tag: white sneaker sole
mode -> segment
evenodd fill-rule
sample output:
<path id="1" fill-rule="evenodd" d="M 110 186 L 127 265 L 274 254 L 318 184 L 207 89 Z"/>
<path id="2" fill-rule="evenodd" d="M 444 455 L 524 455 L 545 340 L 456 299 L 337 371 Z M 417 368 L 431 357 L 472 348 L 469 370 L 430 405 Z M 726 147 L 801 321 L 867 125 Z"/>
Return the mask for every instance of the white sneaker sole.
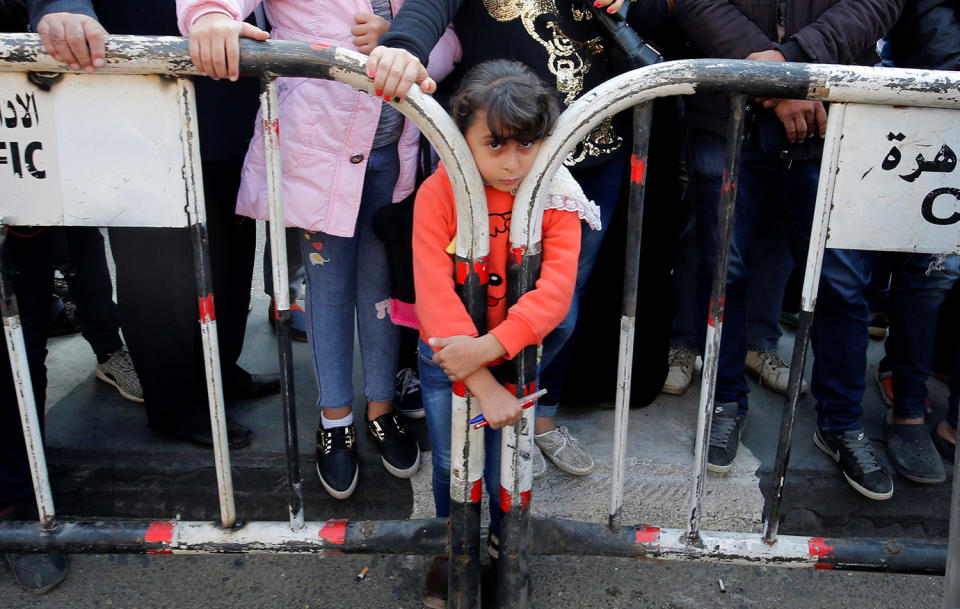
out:
<path id="1" fill-rule="evenodd" d="M 352 495 L 356 488 L 358 481 L 359 468 L 355 466 L 355 472 L 350 486 L 345 491 L 339 491 L 329 486 L 323 478 L 317 463 L 316 470 L 321 483 L 325 490 L 333 497 L 339 499 L 347 499 Z"/>
<path id="2" fill-rule="evenodd" d="M 887 493 L 877 493 L 862 486 L 853 480 L 841 469 L 842 476 L 852 488 L 864 496 L 871 499 L 879 501 L 890 499 L 893 494 L 893 488 Z M 813 439 L 814 444 L 829 456 L 833 461 L 839 465 L 839 452 L 834 452 L 821 441 L 818 433 L 814 432 Z"/>
<path id="3" fill-rule="evenodd" d="M 108 376 L 97 366 L 95 369 L 95 376 L 100 380 L 114 387 L 122 397 L 132 402 L 141 404 L 144 403 L 144 399 L 133 395 L 127 392 L 114 380 Z"/>

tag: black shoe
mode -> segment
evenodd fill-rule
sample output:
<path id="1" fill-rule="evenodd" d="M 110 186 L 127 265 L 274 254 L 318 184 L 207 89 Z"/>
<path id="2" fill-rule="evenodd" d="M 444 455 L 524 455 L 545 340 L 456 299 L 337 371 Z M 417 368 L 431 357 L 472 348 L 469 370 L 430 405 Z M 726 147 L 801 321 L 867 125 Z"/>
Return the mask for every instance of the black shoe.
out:
<path id="1" fill-rule="evenodd" d="M 923 424 L 898 424 L 888 423 L 885 416 L 882 425 L 888 454 L 896 472 L 903 477 L 916 483 L 933 484 L 945 481 L 946 475 L 941 458 L 937 451 L 927 427 Z"/>
<path id="2" fill-rule="evenodd" d="M 870 499 L 879 500 L 889 499 L 893 493 L 893 485 L 891 477 L 879 462 L 867 436 L 861 428 L 837 432 L 824 432 L 817 428 L 813 438 L 815 445 L 828 454 L 839 465 L 845 479 L 857 491 Z"/>
<path id="3" fill-rule="evenodd" d="M 65 554 L 5 554 L 6 558 L 15 579 L 19 585 L 28 591 L 35 594 L 43 594 L 57 586 L 66 578 L 68 569 L 68 560 Z"/>
<path id="4" fill-rule="evenodd" d="M 446 609 L 448 605 L 448 593 L 449 557 L 441 555 L 434 557 L 428 569 L 425 579 L 422 593 L 423 595 L 423 606 L 427 609 Z"/>
<path id="5" fill-rule="evenodd" d="M 316 431 L 316 454 L 318 475 L 323 486 L 330 495 L 338 499 L 345 499 L 351 496 L 356 487 L 358 479 L 358 468 L 356 456 L 356 431 L 353 425 L 329 429 L 324 429 L 321 424 Z"/>
<path id="6" fill-rule="evenodd" d="M 173 440 L 188 441 L 203 447 L 209 448 L 213 446 L 212 434 L 208 422 L 193 426 L 180 426 L 168 431 L 158 431 L 160 435 Z M 226 420 L 228 445 L 232 449 L 238 449 L 248 447 L 252 441 L 252 430 L 228 416 Z"/>
<path id="7" fill-rule="evenodd" d="M 396 373 L 396 389 L 394 403 L 394 409 L 400 414 L 408 418 L 421 419 L 425 417 L 425 412 L 423 406 L 419 380 L 416 370 L 412 368 L 404 368 Z"/>
<path id="8" fill-rule="evenodd" d="M 238 386 L 233 386 L 228 389 L 225 388 L 225 397 L 232 400 L 251 399 L 255 399 L 276 393 L 280 391 L 281 386 L 279 373 L 271 373 L 269 374 L 249 374 L 249 381 Z"/>
<path id="9" fill-rule="evenodd" d="M 733 462 L 737 456 L 745 419 L 744 415 L 739 415 L 739 405 L 735 402 L 727 402 L 725 403 L 715 403 L 708 446 L 707 463 L 707 469 L 714 472 L 724 473 L 731 469 Z"/>
<path id="10" fill-rule="evenodd" d="M 37 594 L 42 594 L 57 586 L 66 578 L 68 567 L 68 557 L 63 554 L 10 554 L 4 555 L 18 584 L 28 591 Z M 28 506 L 23 502 L 18 502 L 0 510 L 0 521 L 19 520 L 35 520 L 37 516 L 35 508 Z"/>
<path id="11" fill-rule="evenodd" d="M 417 472 L 420 466 L 420 454 L 419 447 L 415 439 L 407 433 L 405 427 L 395 413 L 388 413 L 367 422 L 368 433 L 376 444 L 381 456 L 383 464 L 389 473 L 400 478 L 410 478 Z"/>

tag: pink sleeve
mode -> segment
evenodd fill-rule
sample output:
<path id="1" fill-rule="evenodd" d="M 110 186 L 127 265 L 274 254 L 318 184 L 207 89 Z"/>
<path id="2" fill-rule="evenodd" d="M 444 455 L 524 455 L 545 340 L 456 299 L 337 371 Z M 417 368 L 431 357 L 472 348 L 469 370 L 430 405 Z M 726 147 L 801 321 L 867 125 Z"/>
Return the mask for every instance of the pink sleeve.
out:
<path id="1" fill-rule="evenodd" d="M 246 18 L 254 9 L 259 2 L 258 0 L 176 0 L 178 27 L 182 35 L 188 35 L 191 27 L 197 18 L 209 13 L 223 13 L 238 21 Z"/>
<path id="2" fill-rule="evenodd" d="M 462 53 L 461 45 L 457 36 L 452 28 L 447 28 L 444 34 L 437 43 L 432 50 L 428 62 L 428 72 L 431 78 L 438 82 L 440 81 L 452 72 L 454 65 L 460 61 Z"/>

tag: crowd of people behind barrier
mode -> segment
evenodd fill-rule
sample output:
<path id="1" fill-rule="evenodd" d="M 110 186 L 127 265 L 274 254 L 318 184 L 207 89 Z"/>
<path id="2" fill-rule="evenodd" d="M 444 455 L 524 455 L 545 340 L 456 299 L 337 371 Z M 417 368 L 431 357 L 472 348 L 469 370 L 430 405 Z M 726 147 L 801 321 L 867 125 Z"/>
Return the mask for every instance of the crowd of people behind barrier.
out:
<path id="1" fill-rule="evenodd" d="M 367 69 L 379 98 L 399 102 L 414 85 L 448 105 L 485 180 L 491 238 L 486 329 L 479 332 L 453 289 L 456 217 L 443 165 L 419 184 L 420 140 L 414 126 L 390 105 L 340 83 L 298 78 L 278 78 L 288 252 L 298 253 L 307 295 L 294 329 L 308 341 L 318 386 L 317 469 L 322 486 L 334 498 L 349 498 L 358 483 L 352 373 L 354 341 L 359 341 L 367 431 L 390 474 L 406 479 L 419 471 L 421 454 L 404 421 L 425 415 L 430 431 L 437 516 L 449 515 L 450 383 L 465 382 L 488 421 L 486 478 L 492 498 L 498 496 L 499 429 L 520 419 L 521 405 L 502 385 L 510 373 L 504 363 L 528 345 L 543 345 L 538 384 L 549 391 L 535 407 L 534 477 L 543 476 L 548 460 L 570 475 L 589 475 L 595 466 L 590 451 L 556 420 L 561 400 L 575 400 L 581 373 L 614 387 L 616 331 L 619 306 L 603 283 L 621 284 L 622 233 L 606 231 L 622 217 L 630 127 L 623 115 L 602 122 L 571 152 L 551 187 L 544 217 L 542 273 L 535 289 L 509 309 L 506 305 L 506 262 L 512 197 L 559 112 L 590 89 L 629 67 L 598 14 L 619 13 L 623 0 L 578 1 L 346 0 L 324 2 L 233 0 L 27 0 L 30 22 L 53 58 L 90 73 L 104 65 L 104 34 L 187 35 L 196 68 L 213 78 L 195 78 L 209 239 L 225 394 L 231 400 L 264 396 L 280 390 L 277 374 L 251 374 L 236 364 L 243 344 L 255 249 L 254 220 L 268 219 L 263 134 L 256 115 L 257 83 L 239 74 L 239 38 L 316 41 L 369 54 Z M 877 382 L 890 408 L 882 422 L 886 451 L 897 474 L 915 483 L 941 483 L 955 447 L 960 379 L 957 280 L 960 255 L 887 254 L 826 250 L 811 340 L 815 356 L 809 390 L 817 405 L 815 444 L 833 459 L 851 488 L 876 501 L 892 497 L 895 483 L 861 426 L 868 337 L 889 328 Z M 119 308 L 112 302 L 102 240 L 96 229 L 8 228 L 4 262 L 18 300 L 39 414 L 44 413 L 46 342 L 54 268 L 66 257 L 81 328 L 99 358 L 95 375 L 145 407 L 152 430 L 166 438 L 212 444 L 192 275 L 170 270 L 193 268 L 187 229 L 110 228 Z M 748 410 L 747 371 L 775 391 L 786 392 L 789 366 L 778 353 L 781 320 L 799 309 L 791 285 L 805 266 L 828 109 L 816 100 L 750 99 L 747 107 L 708 462 L 710 471 L 727 472 L 737 457 Z M 638 303 L 633 400 L 645 405 L 660 391 L 681 395 L 692 382 L 697 354 L 702 352 L 715 253 L 729 101 L 725 95 L 700 94 L 683 100 L 656 100 L 647 175 L 640 287 L 649 296 Z M 957 0 L 819 0 L 793 3 L 704 0 L 649 0 L 630 3 L 625 21 L 669 59 L 690 57 L 874 65 L 882 38 L 895 66 L 957 70 L 960 45 Z M 0 519 L 30 519 L 33 492 L 10 370 L 3 367 L 0 435 Z M 68 564 L 62 555 L 7 555 L 17 580 L 32 591 L 44 592 L 62 581 Z M 413 239 L 380 240 L 375 229 L 385 211 L 413 206 Z M 929 427 L 926 381 L 932 370 L 951 384 L 947 415 Z M 424 606 L 446 607 L 445 557 L 436 557 L 426 577 Z M 252 431 L 228 417 L 230 447 L 249 446 Z M 397 282 L 414 284 L 415 316 L 397 297 Z M 7 31 L 18 31 L 19 3 L 4 3 Z M 496 560 L 498 509 L 493 509 L 488 546 Z M 417 382 L 414 361 L 418 362 L 421 405 L 408 406 Z M 412 257 L 412 278 L 389 262 Z"/>

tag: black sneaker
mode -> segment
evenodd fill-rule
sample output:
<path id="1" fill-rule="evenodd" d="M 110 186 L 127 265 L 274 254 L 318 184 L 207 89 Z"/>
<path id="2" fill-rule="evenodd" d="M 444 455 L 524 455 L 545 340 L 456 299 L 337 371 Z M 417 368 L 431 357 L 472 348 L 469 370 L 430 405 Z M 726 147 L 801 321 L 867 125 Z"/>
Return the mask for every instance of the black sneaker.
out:
<path id="1" fill-rule="evenodd" d="M 837 432 L 823 432 L 818 428 L 812 440 L 822 450 L 832 457 L 839 465 L 844 477 L 853 488 L 866 497 L 876 500 L 887 500 L 893 495 L 893 485 L 891 477 L 879 462 L 867 436 L 861 428 Z"/>
<path id="2" fill-rule="evenodd" d="M 733 466 L 733 462 L 737 456 L 745 419 L 744 415 L 739 415 L 739 405 L 735 402 L 727 402 L 725 403 L 715 403 L 712 419 L 707 458 L 707 470 L 719 473 L 725 473 Z"/>
<path id="3" fill-rule="evenodd" d="M 417 372 L 414 368 L 403 368 L 396 373 L 396 389 L 394 403 L 394 409 L 399 413 L 408 418 L 421 419 L 425 417 L 420 388 L 420 384 Z"/>
<path id="4" fill-rule="evenodd" d="M 321 422 L 316 431 L 316 454 L 318 475 L 323 486 L 330 495 L 339 499 L 345 499 L 351 496 L 356 487 L 358 479 L 358 468 L 356 456 L 356 431 L 354 426 L 338 427 L 331 429 L 324 429 Z"/>
<path id="5" fill-rule="evenodd" d="M 395 413 L 387 413 L 367 423 L 369 435 L 377 445 L 384 466 L 389 473 L 400 478 L 410 478 L 417 472 L 420 466 L 420 454 L 419 447 L 415 439 L 407 433 L 405 427 Z"/>

